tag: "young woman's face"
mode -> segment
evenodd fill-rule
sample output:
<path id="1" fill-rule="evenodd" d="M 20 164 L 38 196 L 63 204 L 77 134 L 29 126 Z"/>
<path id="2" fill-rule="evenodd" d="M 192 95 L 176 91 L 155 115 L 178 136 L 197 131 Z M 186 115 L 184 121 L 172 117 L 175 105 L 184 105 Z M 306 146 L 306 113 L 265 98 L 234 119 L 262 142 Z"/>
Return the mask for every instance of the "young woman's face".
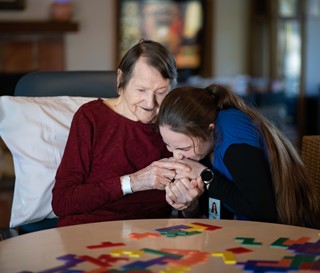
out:
<path id="1" fill-rule="evenodd" d="M 178 159 L 186 158 L 198 161 L 202 159 L 207 155 L 213 150 L 213 139 L 212 137 L 205 141 L 200 140 L 196 138 L 192 138 L 184 134 L 175 132 L 168 126 L 166 125 L 164 126 L 160 126 L 160 132 L 164 142 L 165 142 L 168 151 L 172 152 L 174 157 Z"/>

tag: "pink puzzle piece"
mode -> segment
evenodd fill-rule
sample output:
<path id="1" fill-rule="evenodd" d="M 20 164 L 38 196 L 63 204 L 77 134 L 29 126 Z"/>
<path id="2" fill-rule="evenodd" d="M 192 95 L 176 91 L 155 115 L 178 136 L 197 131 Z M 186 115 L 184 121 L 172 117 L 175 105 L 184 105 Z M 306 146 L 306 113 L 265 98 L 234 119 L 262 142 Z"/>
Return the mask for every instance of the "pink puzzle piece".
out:
<path id="1" fill-rule="evenodd" d="M 129 236 L 131 239 L 141 239 L 149 237 L 150 238 L 155 238 L 160 237 L 163 235 L 156 233 L 144 232 L 146 233 L 130 233 Z"/>

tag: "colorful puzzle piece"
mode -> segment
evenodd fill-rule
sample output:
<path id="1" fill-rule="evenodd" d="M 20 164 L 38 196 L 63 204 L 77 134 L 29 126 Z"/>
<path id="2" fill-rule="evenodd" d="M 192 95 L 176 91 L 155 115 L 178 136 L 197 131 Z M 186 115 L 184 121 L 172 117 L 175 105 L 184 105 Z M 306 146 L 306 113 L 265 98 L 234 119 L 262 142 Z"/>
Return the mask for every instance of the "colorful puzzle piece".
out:
<path id="1" fill-rule="evenodd" d="M 201 233 L 202 232 L 196 231 L 192 231 L 188 232 L 180 229 L 174 229 L 170 230 L 160 231 L 160 235 L 161 234 L 167 237 L 185 236 L 189 236 L 194 235 Z"/>
<path id="2" fill-rule="evenodd" d="M 131 239 L 139 239 L 148 238 L 146 237 L 150 238 L 154 238 L 161 237 L 161 234 L 155 233 L 146 232 L 144 233 L 130 233 L 129 236 Z"/>
<path id="3" fill-rule="evenodd" d="M 193 222 L 192 225 L 201 226 L 199 227 L 203 227 L 206 229 L 204 230 L 211 231 L 217 230 L 223 228 L 219 226 L 210 225 L 197 222 Z"/>
<path id="4" fill-rule="evenodd" d="M 194 224 L 192 224 L 192 223 L 187 225 L 190 227 L 185 230 L 189 232 L 192 231 L 198 231 L 200 232 L 206 230 L 206 227 L 202 226 L 201 226 Z"/>
<path id="5" fill-rule="evenodd" d="M 154 271 L 148 269 L 138 268 L 129 268 L 128 270 L 124 269 L 125 270 L 121 269 L 120 270 L 116 269 L 111 269 L 103 271 L 95 272 L 96 271 L 82 272 L 80 273 L 154 273 Z"/>
<path id="6" fill-rule="evenodd" d="M 271 244 L 269 245 L 272 247 L 282 248 L 285 249 L 292 245 L 296 244 L 300 244 L 302 245 L 309 241 L 311 239 L 308 237 L 302 237 L 296 240 L 289 240 L 289 238 L 281 237 L 279 238 Z"/>
<path id="7" fill-rule="evenodd" d="M 136 258 L 142 256 L 140 255 L 144 254 L 144 251 L 142 250 L 127 250 L 117 249 L 119 250 L 114 250 L 109 254 L 113 257 L 119 257 L 123 255 L 126 255 L 132 258 Z"/>
<path id="8" fill-rule="evenodd" d="M 43 273 L 60 272 L 67 271 L 68 269 L 77 265 L 84 262 L 84 260 L 77 256 L 72 254 L 68 254 L 63 256 L 57 257 L 57 260 L 60 260 L 65 262 L 65 264 L 63 265 L 57 266 L 53 268 L 46 270 L 42 271 Z"/>
<path id="9" fill-rule="evenodd" d="M 163 231 L 169 231 L 175 229 L 186 229 L 190 228 L 190 226 L 184 225 L 175 225 L 177 226 L 173 226 L 162 228 L 157 229 L 155 230 L 161 233 Z"/>
<path id="10" fill-rule="evenodd" d="M 284 249 L 288 248 L 288 246 L 283 244 L 288 240 L 288 238 L 282 237 L 278 238 L 278 239 L 269 245 L 272 247 L 278 248 L 282 248 Z"/>
<path id="11" fill-rule="evenodd" d="M 310 237 L 300 237 L 299 239 L 295 240 L 289 240 L 289 239 L 282 244 L 289 246 L 295 244 L 303 244 L 309 241 L 310 239 Z"/>
<path id="12" fill-rule="evenodd" d="M 234 248 L 230 248 L 225 250 L 231 252 L 235 254 L 240 254 L 250 252 L 252 252 L 252 250 L 242 247 L 238 247 Z"/>
<path id="13" fill-rule="evenodd" d="M 188 250 L 183 253 L 187 253 L 180 259 L 172 260 L 168 260 L 167 263 L 173 266 L 185 266 L 187 267 L 192 266 L 197 264 L 206 262 L 209 256 L 209 253 L 200 251 L 192 250 L 193 251 Z"/>
<path id="14" fill-rule="evenodd" d="M 88 249 L 106 248 L 108 247 L 123 246 L 126 244 L 122 243 L 117 243 L 107 242 L 103 242 L 98 245 L 95 245 L 87 246 Z"/>
<path id="15" fill-rule="evenodd" d="M 254 242 L 254 240 L 256 239 L 252 238 L 237 237 L 236 236 L 235 241 L 242 242 L 242 245 L 251 246 L 260 246 L 263 244 L 259 242 Z"/>
<path id="16" fill-rule="evenodd" d="M 308 242 L 304 244 L 296 244 L 289 246 L 288 250 L 291 251 L 293 251 L 298 254 L 305 254 L 316 255 L 320 255 L 320 240 L 316 241 L 318 242 Z"/>
<path id="17" fill-rule="evenodd" d="M 177 253 L 171 253 L 170 251 L 164 250 L 156 250 L 147 248 L 143 248 L 142 250 L 147 253 L 157 255 L 164 256 L 175 259 L 179 259 L 183 257 L 184 256 Z"/>
<path id="18" fill-rule="evenodd" d="M 114 263 L 120 261 L 126 261 L 129 259 L 125 258 L 120 258 L 112 257 L 112 256 L 108 254 L 104 254 L 102 255 L 101 255 L 97 258 L 91 257 L 93 256 L 85 255 L 79 256 L 79 258 L 90 263 L 103 267 L 107 266 L 111 266 Z"/>
<path id="19" fill-rule="evenodd" d="M 307 262 L 314 262 L 316 261 L 316 257 L 312 255 L 296 255 L 293 257 L 286 257 L 288 258 L 292 258 L 292 263 L 291 261 L 290 267 L 294 268 L 298 268 L 300 267 L 302 263 Z"/>
<path id="20" fill-rule="evenodd" d="M 269 261 L 265 262 L 261 261 L 263 262 L 257 262 L 257 265 L 263 267 L 271 267 L 269 266 L 276 267 L 280 267 L 289 268 L 291 263 L 291 259 L 284 258 L 279 261 L 277 262 L 272 261 L 272 262 Z"/>
<path id="21" fill-rule="evenodd" d="M 262 262 L 260 261 L 252 261 L 250 260 L 246 262 L 245 261 L 243 270 L 246 271 L 250 271 L 259 273 L 266 272 L 285 272 L 289 269 L 286 268 L 277 266 L 277 262 L 271 261 L 266 261 L 264 264 L 264 265 L 259 266 L 258 263 Z M 239 263 L 237 264 L 241 264 L 243 263 Z"/>
<path id="22" fill-rule="evenodd" d="M 239 265 L 244 265 L 244 271 L 263 272 L 283 272 L 301 270 L 307 269 L 310 271 L 316 271 L 320 269 L 320 261 L 317 261 L 315 256 L 309 255 L 296 255 L 292 257 L 285 257 L 278 261 L 251 260 L 244 262 L 236 263 Z"/>
<path id="23" fill-rule="evenodd" d="M 219 257 L 223 257 L 224 263 L 227 264 L 236 264 L 236 260 L 235 256 L 232 252 L 228 251 L 224 251 L 226 252 L 215 252 L 211 254 L 212 256 Z"/>
<path id="24" fill-rule="evenodd" d="M 126 270 L 133 269 L 145 269 L 152 266 L 161 265 L 167 265 L 167 261 L 168 259 L 172 259 L 172 257 L 168 258 L 167 256 L 163 256 L 159 257 L 145 261 L 136 261 L 122 266 L 122 268 Z"/>

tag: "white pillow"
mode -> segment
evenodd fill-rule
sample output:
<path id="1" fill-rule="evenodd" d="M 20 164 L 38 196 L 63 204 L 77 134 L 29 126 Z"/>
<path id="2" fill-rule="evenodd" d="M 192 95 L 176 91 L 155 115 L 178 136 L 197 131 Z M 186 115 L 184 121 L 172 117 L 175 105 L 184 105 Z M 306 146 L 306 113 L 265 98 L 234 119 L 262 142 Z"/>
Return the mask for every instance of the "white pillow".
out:
<path id="1" fill-rule="evenodd" d="M 12 228 L 20 225 L 55 217 L 51 207 L 52 193 L 52 189 L 55 179 L 55 174 L 63 153 L 73 115 L 78 108 L 83 104 L 96 98 L 72 97 L 65 96 L 57 97 L 22 97 L 2 96 L 0 99 L 0 135 L 12 154 L 14 163 L 15 177 L 15 184 L 13 201 L 11 213 L 10 226 Z"/>

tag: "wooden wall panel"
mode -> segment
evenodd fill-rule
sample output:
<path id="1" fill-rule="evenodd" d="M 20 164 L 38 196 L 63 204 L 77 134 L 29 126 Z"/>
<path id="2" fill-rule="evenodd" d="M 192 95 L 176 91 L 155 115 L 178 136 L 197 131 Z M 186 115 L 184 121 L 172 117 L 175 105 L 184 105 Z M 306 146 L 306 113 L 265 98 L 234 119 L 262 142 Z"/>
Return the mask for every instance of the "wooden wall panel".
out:
<path id="1" fill-rule="evenodd" d="M 32 36 L 21 39 L 9 39 L 11 38 L 0 39 L 1 41 L 0 53 L 2 61 L 1 63 L 0 72 L 7 73 L 23 73 L 38 70 L 64 70 L 65 66 L 64 40 L 60 34 L 56 36 L 50 36 L 36 37 Z"/>
<path id="2" fill-rule="evenodd" d="M 50 38 L 46 38 L 42 39 L 38 42 L 38 69 L 43 71 L 48 70 L 64 70 L 65 68 L 65 54 L 63 37 L 58 37 L 54 39 Z"/>
<path id="3" fill-rule="evenodd" d="M 2 42 L 2 47 L 3 49 L 1 53 L 3 62 L 2 68 L 2 72 L 9 73 L 20 73 L 28 71 L 31 71 L 35 69 L 34 64 L 34 45 L 32 41 L 8 40 Z"/>

